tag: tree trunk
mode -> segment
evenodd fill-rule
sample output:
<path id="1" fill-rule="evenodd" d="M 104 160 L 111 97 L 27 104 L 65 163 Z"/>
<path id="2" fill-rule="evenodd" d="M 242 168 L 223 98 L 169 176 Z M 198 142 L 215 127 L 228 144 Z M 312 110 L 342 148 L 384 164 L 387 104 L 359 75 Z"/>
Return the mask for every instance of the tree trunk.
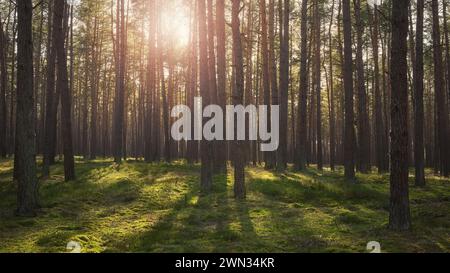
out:
<path id="1" fill-rule="evenodd" d="M 279 105 L 279 92 L 277 74 L 277 70 L 275 40 L 275 5 L 274 0 L 269 0 L 269 57 L 269 61 L 271 92 L 272 102 L 267 106 L 274 105 Z M 265 164 L 267 169 L 271 169 L 275 168 L 276 164 L 276 152 L 266 152 L 264 155 Z M 268 109 L 269 116 L 267 120 L 271 120 L 270 111 L 272 109 Z"/>
<path id="2" fill-rule="evenodd" d="M 280 25 L 280 37 L 281 41 L 280 50 L 280 143 L 277 155 L 277 171 L 282 172 L 286 170 L 287 166 L 287 146 L 288 142 L 287 138 L 288 134 L 288 103 L 289 81 L 289 42 L 290 38 L 289 34 L 290 2 L 289 0 L 284 0 L 284 10 L 281 5 L 279 7 L 280 11 L 280 21 L 283 25 Z M 281 4 L 281 0 L 278 2 Z"/>
<path id="3" fill-rule="evenodd" d="M 239 15 L 240 11 L 241 0 L 232 0 L 232 25 L 233 47 L 233 56 L 235 64 L 235 87 L 233 90 L 233 105 L 242 105 L 244 101 L 244 77 L 243 54 L 241 36 Z M 245 174 L 245 141 L 238 141 L 237 139 L 234 143 L 234 150 L 233 154 L 234 158 L 234 188 L 235 198 L 240 199 L 246 199 Z M 235 134 L 238 129 L 235 122 Z"/>
<path id="4" fill-rule="evenodd" d="M 36 123 L 36 129 L 35 127 L 36 137 L 36 152 L 39 154 L 41 151 L 41 145 L 40 139 L 43 132 L 39 126 L 40 123 L 39 120 L 43 120 L 44 116 L 38 116 L 38 103 L 41 109 L 43 109 L 44 100 L 39 101 L 38 96 L 39 98 L 39 93 L 41 82 L 41 64 L 42 56 L 41 52 L 42 48 L 42 43 L 44 20 L 44 8 L 41 4 L 40 9 L 39 22 L 37 40 L 37 45 L 36 52 L 34 55 L 35 59 L 34 86 L 35 107 L 34 111 Z"/>
<path id="5" fill-rule="evenodd" d="M 307 38 L 308 30 L 308 15 L 307 11 L 308 7 L 308 0 L 302 0 L 301 21 L 301 42 L 300 79 L 299 91 L 298 122 L 297 143 L 296 154 L 297 152 L 295 163 L 296 169 L 300 171 L 305 170 L 307 162 L 306 148 L 307 144 L 307 111 L 308 89 L 308 80 L 307 63 L 308 51 L 307 46 L 308 36 Z"/>
<path id="6" fill-rule="evenodd" d="M 124 117 L 125 101 L 124 103 L 125 95 L 125 55 L 126 57 L 125 50 L 126 37 L 125 30 L 125 23 L 124 0 L 117 0 L 117 31 L 116 35 L 117 39 L 116 51 L 116 70 L 117 72 L 115 105 L 114 114 L 114 130 L 113 134 L 114 144 L 114 159 L 116 163 L 120 164 L 122 160 L 123 156 Z"/>
<path id="7" fill-rule="evenodd" d="M 415 160 L 415 180 L 416 186 L 424 186 L 425 184 L 424 145 L 424 69 L 424 59 L 423 55 L 424 37 L 424 0 L 417 0 L 417 15 L 416 38 L 416 63 L 414 75 L 415 84 L 414 82 L 415 92 L 414 96 L 415 102 L 415 144 L 414 148 Z"/>
<path id="8" fill-rule="evenodd" d="M 317 0 L 315 2 L 314 19 L 315 17 L 315 59 L 314 63 L 315 67 L 315 82 L 317 101 L 317 110 L 316 122 L 317 130 L 317 164 L 319 170 L 323 170 L 323 158 L 322 135 L 322 101 L 321 90 L 322 92 L 321 83 L 321 29 L 320 10 L 319 1 Z"/>
<path id="9" fill-rule="evenodd" d="M 358 96 L 358 138 L 359 142 L 358 157 L 358 169 L 363 173 L 368 173 L 370 170 L 370 126 L 367 105 L 367 96 L 365 82 L 365 76 L 363 56 L 363 40 L 364 28 L 361 16 L 361 0 L 354 0 L 355 14 L 357 29 L 357 43 L 356 64 L 357 74 Z"/>
<path id="10" fill-rule="evenodd" d="M 253 14 L 254 6 L 251 1 L 248 6 L 246 28 L 246 36 L 247 36 L 245 44 L 245 68 L 246 66 L 245 77 L 244 106 L 253 105 L 253 50 L 254 28 L 254 18 Z M 252 151 L 254 147 L 254 141 L 248 140 L 246 146 L 246 162 L 250 162 L 251 160 Z M 246 135 L 249 136 L 250 125 L 246 123 Z M 267 33 L 267 17 L 266 19 L 266 35 Z M 270 91 L 270 81 L 269 83 L 269 93 Z"/>
<path id="11" fill-rule="evenodd" d="M 7 145 L 6 141 L 7 139 L 6 135 L 7 129 L 7 108 L 6 101 L 7 81 L 7 77 L 6 54 L 6 45 L 7 41 L 6 36 L 4 32 L 2 20 L 0 17 L 0 158 L 6 157 L 7 151 Z"/>
<path id="12" fill-rule="evenodd" d="M 217 76 L 216 71 L 215 32 L 216 32 L 213 8 L 213 0 L 207 0 L 207 18 L 208 24 L 207 28 L 208 34 L 208 54 L 209 76 L 209 86 L 211 97 L 211 102 L 214 104 L 218 104 L 218 95 Z M 218 152 L 219 145 L 218 141 L 214 140 L 213 143 L 213 149 L 214 153 L 213 158 L 213 166 L 214 170 L 219 172 L 224 170 L 224 163 L 221 157 Z"/>
<path id="13" fill-rule="evenodd" d="M 197 95 L 198 87 L 198 31 L 197 2 L 195 1 L 191 3 L 191 12 L 193 19 L 191 19 L 191 30 L 189 64 L 189 90 L 187 99 L 189 108 L 194 110 L 194 100 Z M 222 81 L 225 76 L 224 72 L 226 67 L 225 58 L 225 34 L 224 3 L 217 2 L 217 15 L 218 17 L 216 24 L 218 29 L 217 31 L 218 39 L 218 50 L 217 48 L 218 56 L 218 87 L 219 97 L 225 89 L 222 90 L 222 84 L 226 85 L 226 81 Z M 192 164 L 198 160 L 199 143 L 195 139 L 187 142 L 187 156 L 188 162 Z M 191 133 L 195 131 L 195 126 L 192 122 L 191 129 Z M 191 112 L 191 120 L 195 120 L 195 113 Z M 223 14 L 223 19 L 218 18 Z M 223 54 L 223 65 L 222 62 L 222 52 Z M 222 25 L 223 23 L 223 33 L 222 35 Z M 225 155 L 221 155 L 223 160 Z M 222 10 L 220 6 L 223 3 Z M 218 147 L 224 147 L 219 144 Z M 221 46 L 223 44 L 223 52 Z M 222 36 L 223 35 L 223 40 L 221 42 Z M 226 167 L 226 162 L 224 162 L 224 163 Z"/>
<path id="14" fill-rule="evenodd" d="M 211 95 L 209 91 L 209 84 L 208 53 L 206 13 L 206 9 L 205 0 L 198 0 L 199 34 L 199 41 L 200 63 L 200 93 L 203 101 L 203 105 L 211 105 Z M 201 191 L 208 194 L 212 189 L 213 178 L 212 175 L 213 167 L 211 142 L 204 139 L 201 142 Z M 203 126 L 209 120 L 203 118 Z"/>
<path id="15" fill-rule="evenodd" d="M 97 76 L 99 55 L 98 52 L 98 35 L 99 31 L 98 27 L 97 18 L 94 18 L 94 25 L 93 29 L 94 35 L 92 42 L 91 53 L 92 60 L 90 76 L 91 76 L 90 88 L 91 92 L 91 108 L 90 131 L 90 148 L 89 159 L 94 160 L 97 155 L 97 144 L 98 146 L 97 137 L 97 133 L 98 99 L 98 89 L 97 82 L 98 74 Z"/>
<path id="16" fill-rule="evenodd" d="M 264 105 L 271 105 L 271 98 L 270 77 L 270 72 L 269 67 L 270 63 L 269 56 L 268 39 L 267 41 L 268 35 L 267 25 L 266 6 L 266 0 L 260 0 L 260 7 L 261 33 L 261 45 L 262 67 L 262 82 L 264 97 Z M 271 159 L 273 152 L 265 152 L 266 164 L 266 168 L 272 168 Z M 267 130 L 271 130 L 270 125 Z M 268 113 L 270 113 L 270 109 L 268 109 Z"/>
<path id="17" fill-rule="evenodd" d="M 43 175 L 48 177 L 50 165 L 54 164 L 56 136 L 56 111 L 55 106 L 59 100 L 59 99 L 55 93 L 55 83 L 56 49 L 56 34 L 54 29 L 55 23 L 53 8 L 52 3 L 55 1 L 50 1 L 49 6 L 49 14 L 53 14 L 48 19 L 53 21 L 49 26 L 48 32 L 51 37 L 49 39 L 50 43 L 48 45 L 47 68 L 46 93 L 46 103 L 45 126 L 43 157 Z"/>
<path id="18" fill-rule="evenodd" d="M 11 58 L 11 68 L 10 87 L 10 98 L 9 121 L 8 144 L 10 145 L 9 154 L 13 154 L 15 151 L 15 129 L 16 131 L 15 124 L 16 118 L 15 100 L 17 95 L 14 91 L 14 83 L 16 79 L 16 55 L 15 53 L 16 49 L 17 17 L 17 13 L 13 12 L 14 16 L 13 17 L 13 34 L 11 38 L 12 49 L 10 58 Z M 16 172 L 13 173 L 14 179 L 17 179 Z"/>
<path id="19" fill-rule="evenodd" d="M 17 1 L 18 17 L 18 27 L 17 54 L 18 58 L 17 69 L 17 96 L 16 129 L 15 168 L 15 172 L 18 183 L 17 215 L 22 216 L 35 216 L 35 211 L 38 207 L 38 181 L 36 176 L 35 145 L 35 121 L 32 109 L 34 104 L 33 87 L 33 52 L 32 29 L 32 14 L 33 6 L 31 0 Z"/>
<path id="20" fill-rule="evenodd" d="M 54 10 L 54 22 L 53 29 L 55 30 L 57 62 L 58 77 L 56 89 L 61 91 L 61 119 L 64 160 L 64 172 L 66 181 L 70 181 L 75 179 L 73 144 L 72 136 L 71 95 L 69 88 L 67 65 L 67 59 L 65 45 L 65 29 L 67 29 L 67 18 L 64 18 L 67 13 L 65 13 L 65 9 L 66 1 L 55 1 Z"/>
<path id="21" fill-rule="evenodd" d="M 434 67 L 435 100 L 436 102 L 437 129 L 439 148 L 439 168 L 441 175 L 448 177 L 450 173 L 449 165 L 450 155 L 448 151 L 449 147 L 448 132 L 449 121 L 446 101 L 443 64 L 442 57 L 441 36 L 439 14 L 439 5 L 438 0 L 432 0 L 433 20 L 433 45 Z"/>
<path id="22" fill-rule="evenodd" d="M 354 119 L 353 77 L 352 42 L 352 30 L 351 15 L 350 0 L 343 0 L 343 15 L 344 37 L 344 78 L 345 100 L 345 136 L 344 143 L 345 149 L 344 153 L 345 177 L 349 180 L 355 180 L 355 167 L 354 150 L 355 142 Z"/>
<path id="23" fill-rule="evenodd" d="M 448 2 L 447 0 L 443 0 L 443 9 L 444 27 L 444 31 L 446 50 L 446 54 L 447 74 L 447 89 L 448 107 L 450 107 L 450 42 L 448 24 L 448 17 L 447 12 Z"/>
<path id="24" fill-rule="evenodd" d="M 390 216 L 389 225 L 390 229 L 395 230 L 409 230 L 411 227 L 411 220 L 409 204 L 409 190 L 408 179 L 409 175 L 408 164 L 408 123 L 407 119 L 408 103 L 407 55 L 408 47 L 407 43 L 408 27 L 408 12 L 409 0 L 397 0 L 392 2 L 392 40 L 390 73 L 392 88 L 393 91 L 391 97 L 391 123 L 392 127 L 391 134 L 391 176 L 390 180 L 391 186 Z"/>
<path id="25" fill-rule="evenodd" d="M 216 24 L 217 46 L 217 73 L 218 75 L 217 80 L 218 104 L 224 109 L 227 102 L 226 91 L 226 42 L 225 19 L 225 0 L 216 0 Z M 216 171 L 220 171 L 225 172 L 227 167 L 227 145 L 225 141 L 218 141 L 216 147 L 216 151 L 218 154 L 216 165 Z"/>
<path id="26" fill-rule="evenodd" d="M 329 48 L 330 54 L 329 52 L 330 77 L 329 96 L 330 118 L 329 120 L 330 124 L 330 167 L 333 172 L 335 170 L 336 150 L 336 126 L 335 107 L 336 109 L 335 102 L 334 86 L 333 55 L 333 44 L 332 31 L 334 16 L 335 0 L 333 0 L 332 5 L 332 12 L 331 17 L 328 34 L 329 42 Z"/>
<path id="27" fill-rule="evenodd" d="M 369 23 L 372 27 L 372 42 L 374 69 L 374 108 L 375 116 L 374 125 L 375 123 L 374 135 L 376 154 L 376 163 L 379 173 L 383 173 L 388 171 L 388 146 L 387 141 L 385 135 L 385 127 L 386 125 L 383 118 L 381 86 L 380 85 L 380 78 L 379 55 L 379 26 L 378 6 L 375 5 L 374 11 L 374 15 L 371 14 L 371 10 L 368 5 L 369 19 Z"/>
<path id="28" fill-rule="evenodd" d="M 443 7 L 444 29 L 444 34 L 445 40 L 446 54 L 447 76 L 447 91 L 443 91 L 447 97 L 448 102 L 447 107 L 447 114 L 449 114 L 450 108 L 450 40 L 449 36 L 448 23 L 447 8 L 448 2 L 447 0 L 443 0 Z M 447 156 L 446 169 L 448 174 L 450 174 L 450 159 L 447 158 L 450 156 L 450 144 L 447 144 Z M 447 122 L 447 140 L 450 136 L 450 126 Z"/>
<path id="29" fill-rule="evenodd" d="M 146 126 L 144 123 L 144 133 L 145 137 L 144 144 L 145 147 L 144 158 L 146 162 L 150 162 L 156 159 L 152 155 L 154 154 L 155 144 L 152 137 L 155 118 L 153 114 L 154 102 L 153 97 L 156 92 L 156 52 L 155 43 L 156 23 L 155 2 L 152 0 L 149 4 L 150 19 L 149 32 L 149 52 L 148 56 L 147 79 L 147 91 L 145 95 L 146 100 L 145 107 L 145 119 L 148 123 Z"/>

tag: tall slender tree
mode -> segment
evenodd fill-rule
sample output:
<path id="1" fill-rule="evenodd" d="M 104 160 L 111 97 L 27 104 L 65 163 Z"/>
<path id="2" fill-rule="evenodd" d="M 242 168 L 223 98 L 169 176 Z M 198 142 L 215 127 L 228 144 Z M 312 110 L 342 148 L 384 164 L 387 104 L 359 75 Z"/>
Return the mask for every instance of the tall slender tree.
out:
<path id="1" fill-rule="evenodd" d="M 213 0 L 207 0 L 207 18 L 208 26 L 207 24 L 208 34 L 208 54 L 209 76 L 209 86 L 211 97 L 211 102 L 218 105 L 218 92 L 217 81 L 216 58 L 215 35 L 216 33 L 214 11 L 214 5 Z M 213 146 L 214 156 L 213 160 L 213 164 L 214 170 L 221 171 L 224 167 L 222 159 L 217 150 L 219 143 L 216 141 L 214 141 Z"/>
<path id="2" fill-rule="evenodd" d="M 8 146 L 6 142 L 7 138 L 6 131 L 7 133 L 7 107 L 6 103 L 7 83 L 6 46 L 7 41 L 6 40 L 6 36 L 4 31 L 3 22 L 0 15 L 0 157 L 6 157 L 7 151 L 6 147 Z"/>
<path id="3" fill-rule="evenodd" d="M 449 120 L 446 100 L 444 76 L 444 68 L 442 58 L 442 53 L 441 36 L 439 14 L 439 4 L 438 0 L 432 0 L 433 26 L 433 46 L 434 68 L 434 76 L 435 94 L 437 127 L 436 129 L 439 151 L 439 161 L 438 165 L 441 175 L 448 177 L 450 175 L 449 156 L 450 156 L 449 149 L 450 145 L 448 139 L 448 132 Z"/>
<path id="4" fill-rule="evenodd" d="M 149 14 L 150 18 L 149 29 L 149 48 L 147 70 L 147 91 L 145 95 L 146 102 L 145 105 L 145 115 L 146 119 L 151 126 L 146 126 L 144 130 L 145 138 L 144 147 L 145 145 L 145 161 L 149 162 L 155 160 L 153 156 L 155 148 L 154 145 L 155 144 L 152 137 L 153 133 L 153 129 L 155 118 L 153 114 L 154 105 L 153 97 L 155 93 L 156 83 L 156 58 L 155 37 L 156 29 L 155 2 L 151 1 L 149 4 Z"/>
<path id="5" fill-rule="evenodd" d="M 125 91 L 125 82 L 126 42 L 127 40 L 125 30 L 125 7 L 124 0 L 117 0 L 116 37 L 116 79 L 116 91 L 114 113 L 114 130 L 113 134 L 114 144 L 114 159 L 116 163 L 121 163 L 123 156 L 123 150 L 124 141 L 123 143 L 124 131 Z"/>
<path id="6" fill-rule="evenodd" d="M 321 81 L 322 81 L 321 74 L 321 29 L 320 8 L 320 4 L 319 0 L 315 0 L 315 5 L 314 15 L 315 21 L 315 58 L 314 62 L 315 70 L 314 74 L 315 76 L 315 82 L 317 101 L 316 125 L 317 127 L 317 161 L 318 169 L 321 170 L 323 169 L 323 157 L 322 134 L 322 110 Z"/>
<path id="7" fill-rule="evenodd" d="M 225 28 L 226 24 L 225 19 L 225 0 L 216 0 L 216 20 L 217 50 L 217 90 L 218 104 L 224 109 L 227 102 L 226 90 L 227 80 L 226 48 L 226 32 Z M 218 141 L 216 147 L 217 156 L 216 161 L 216 171 L 218 172 L 222 171 L 222 172 L 226 171 L 227 165 L 227 145 L 225 141 Z"/>
<path id="8" fill-rule="evenodd" d="M 356 68 L 357 72 L 358 106 L 358 141 L 359 141 L 357 165 L 359 170 L 363 173 L 368 173 L 370 170 L 370 126 L 367 105 L 367 100 L 365 72 L 363 57 L 363 44 L 364 24 L 361 15 L 361 0 L 354 0 L 354 5 L 357 34 Z"/>
<path id="9" fill-rule="evenodd" d="M 172 154 L 171 147 L 172 142 L 170 136 L 170 122 L 169 103 L 168 93 L 172 91 L 166 89 L 166 76 L 165 78 L 164 56 L 163 47 L 158 48 L 159 55 L 158 59 L 159 59 L 158 65 L 160 81 L 160 88 L 162 100 L 162 112 L 163 110 L 162 116 L 163 120 L 164 144 L 164 158 L 167 162 L 171 162 L 172 158 Z M 158 29 L 158 41 L 162 41 L 162 31 Z"/>
<path id="10" fill-rule="evenodd" d="M 415 167 L 415 182 L 417 186 L 425 186 L 424 153 L 424 58 L 423 54 L 424 40 L 424 0 L 418 0 L 417 3 L 416 38 L 416 62 L 414 76 L 415 84 L 414 82 L 415 91 L 414 95 L 415 103 L 415 139 L 414 143 Z"/>
<path id="11" fill-rule="evenodd" d="M 290 0 L 284 0 L 284 5 L 279 5 L 280 13 L 280 59 L 280 143 L 277 155 L 277 171 L 284 171 L 287 167 L 288 124 L 288 103 L 289 81 L 289 52 L 290 30 L 289 26 L 290 14 Z M 280 4 L 283 2 L 280 0 Z"/>
<path id="12" fill-rule="evenodd" d="M 411 228 L 411 221 L 409 201 L 409 190 L 408 179 L 409 175 L 408 164 L 408 123 L 407 119 L 408 105 L 408 81 L 407 74 L 408 68 L 407 61 L 408 43 L 407 45 L 408 27 L 408 12 L 409 0 L 397 0 L 392 2 L 392 28 L 391 61 L 390 66 L 391 72 L 390 76 L 393 91 L 391 95 L 391 122 L 392 126 L 391 135 L 391 173 L 390 182 L 391 186 L 390 211 L 389 228 L 395 230 L 407 230 Z"/>
<path id="13" fill-rule="evenodd" d="M 270 72 L 271 104 L 268 105 L 279 105 L 279 88 L 277 74 L 276 52 L 275 43 L 276 29 L 275 22 L 275 4 L 274 0 L 269 0 L 269 53 L 269 63 Z M 276 164 L 276 152 L 266 152 L 264 155 L 265 164 L 267 169 L 271 169 L 275 168 Z M 268 116 L 268 120 L 271 120 L 271 116 Z"/>
<path id="14" fill-rule="evenodd" d="M 355 142 L 354 119 L 354 107 L 353 76 L 353 72 L 352 33 L 351 10 L 350 0 L 343 0 L 343 16 L 344 38 L 344 62 L 343 66 L 344 74 L 345 104 L 345 123 L 344 154 L 345 175 L 348 180 L 355 180 L 355 167 L 354 150 Z"/>
<path id="15" fill-rule="evenodd" d="M 241 0 L 232 0 L 232 25 L 233 47 L 233 55 L 235 66 L 235 85 L 232 96 L 234 105 L 242 105 L 244 101 L 244 76 L 243 53 L 240 26 L 240 18 L 239 18 L 241 7 Z M 245 175 L 245 142 L 237 140 L 234 143 L 234 177 L 234 191 L 236 199 L 242 199 L 246 198 Z M 235 129 L 237 129 L 235 122 Z"/>
<path id="16" fill-rule="evenodd" d="M 205 0 L 199 0 L 198 3 L 199 40 L 200 64 L 200 92 L 202 99 L 203 105 L 209 105 L 211 102 L 211 95 L 209 91 L 209 83 L 210 79 L 209 77 L 207 32 L 206 13 L 206 7 Z M 201 188 L 204 193 L 210 192 L 212 188 L 213 180 L 212 174 L 213 170 L 212 149 L 211 142 L 203 139 L 201 142 Z M 204 117 L 203 124 L 204 124 L 208 121 Z"/>
<path id="17" fill-rule="evenodd" d="M 371 8 L 368 4 L 369 22 L 372 34 L 371 36 L 373 57 L 374 75 L 374 108 L 374 135 L 376 164 L 379 173 L 387 172 L 389 168 L 388 163 L 389 162 L 388 155 L 388 144 L 386 139 L 385 130 L 386 125 L 383 116 L 382 94 L 381 90 L 380 75 L 379 48 L 379 15 L 378 6 L 374 5 L 373 12 L 372 14 Z"/>
<path id="18" fill-rule="evenodd" d="M 48 31 L 49 35 L 48 44 L 47 68 L 46 91 L 46 98 L 45 125 L 43 159 L 43 175 L 48 177 L 50 170 L 50 165 L 54 164 L 55 158 L 55 152 L 57 117 L 57 108 L 59 101 L 59 92 L 55 90 L 56 72 L 55 74 L 56 66 L 56 33 L 54 27 L 56 24 L 54 16 L 53 7 L 54 1 L 49 1 L 49 13 L 51 16 L 49 19 L 49 27 Z"/>
<path id="19" fill-rule="evenodd" d="M 34 216 L 38 205 L 38 180 L 36 174 L 35 125 L 34 115 L 32 111 L 34 103 L 33 88 L 33 51 L 32 28 L 32 21 L 33 5 L 31 0 L 17 1 L 18 18 L 17 61 L 17 96 L 16 119 L 15 163 L 14 164 L 16 177 L 18 184 L 17 214 L 21 216 Z"/>
<path id="20" fill-rule="evenodd" d="M 448 19 L 447 10 L 448 6 L 448 2 L 447 0 L 443 0 L 443 6 L 444 30 L 445 46 L 446 54 L 447 76 L 447 90 L 448 106 L 447 110 L 450 111 L 450 59 L 450 37 L 448 25 L 449 24 Z M 447 164 L 450 164 L 450 160 L 448 160 Z M 449 131 L 450 134 L 450 128 L 447 128 Z M 449 147 L 449 151 L 450 153 L 450 149 Z M 450 166 L 447 167 L 450 168 Z"/>
<path id="21" fill-rule="evenodd" d="M 297 126 L 298 130 L 297 135 L 297 142 L 296 154 L 297 152 L 295 163 L 297 170 L 304 170 L 306 167 L 307 158 L 306 160 L 307 131 L 307 104 L 308 86 L 307 63 L 308 53 L 307 46 L 308 36 L 307 38 L 308 30 L 308 21 L 307 23 L 308 15 L 308 0 L 302 0 L 301 21 L 301 43 L 300 78 L 299 94 L 298 117 L 298 122 Z"/>
<path id="22" fill-rule="evenodd" d="M 261 46 L 262 66 L 262 80 L 264 103 L 266 105 L 271 105 L 271 96 L 270 75 L 270 71 L 269 69 L 270 61 L 269 57 L 268 38 L 267 11 L 266 2 L 265 0 L 260 0 L 260 11 L 261 33 L 261 43 L 260 48 Z M 266 167 L 271 168 L 273 167 L 270 161 L 272 160 L 273 152 L 265 152 L 266 160 Z"/>
<path id="23" fill-rule="evenodd" d="M 65 181 L 75 180 L 74 155 L 73 150 L 72 127 L 72 120 L 71 113 L 72 109 L 71 104 L 71 94 L 69 88 L 67 65 L 67 60 L 65 44 L 65 31 L 67 28 L 67 18 L 63 17 L 69 15 L 65 11 L 66 5 L 66 1 L 55 1 L 54 10 L 54 23 L 57 24 L 53 26 L 55 33 L 56 43 L 57 65 L 58 75 L 56 88 L 61 91 L 61 120 L 64 158 L 64 165 Z"/>
<path id="24" fill-rule="evenodd" d="M 335 115 L 336 111 L 335 100 L 334 77 L 333 39 L 334 12 L 335 12 L 335 0 L 333 0 L 331 8 L 331 17 L 329 26 L 328 30 L 329 48 L 329 75 L 330 79 L 329 82 L 329 96 L 328 94 L 329 105 L 330 141 L 330 167 L 333 172 L 335 170 L 336 150 L 336 119 Z"/>
<path id="25" fill-rule="evenodd" d="M 98 63 L 99 59 L 98 44 L 99 29 L 98 20 L 96 16 L 94 19 L 93 36 L 91 48 L 91 52 L 92 60 L 90 76 L 91 82 L 90 81 L 91 99 L 91 107 L 90 130 L 90 141 L 89 158 L 92 160 L 96 158 L 97 154 L 97 148 L 98 144 L 97 133 L 98 111 L 98 87 L 97 83 L 98 77 Z"/>

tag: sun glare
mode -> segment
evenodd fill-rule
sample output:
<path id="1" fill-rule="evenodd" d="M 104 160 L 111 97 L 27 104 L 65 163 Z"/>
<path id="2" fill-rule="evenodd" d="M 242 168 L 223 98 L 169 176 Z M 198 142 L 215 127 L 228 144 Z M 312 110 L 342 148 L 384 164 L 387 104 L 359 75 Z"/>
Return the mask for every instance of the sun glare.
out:
<path id="1" fill-rule="evenodd" d="M 175 47 L 185 47 L 189 44 L 190 36 L 190 20 L 189 11 L 187 7 L 179 1 L 175 1 L 175 2 L 164 10 L 161 19 L 161 23 L 163 34 L 167 39 L 173 42 Z"/>

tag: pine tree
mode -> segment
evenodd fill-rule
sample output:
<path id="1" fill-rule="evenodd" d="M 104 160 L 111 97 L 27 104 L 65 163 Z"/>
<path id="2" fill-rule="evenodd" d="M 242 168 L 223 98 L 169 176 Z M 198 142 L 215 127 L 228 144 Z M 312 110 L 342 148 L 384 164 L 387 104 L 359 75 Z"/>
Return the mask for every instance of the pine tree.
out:
<path id="1" fill-rule="evenodd" d="M 35 121 L 32 111 L 34 103 L 33 88 L 33 51 L 32 28 L 32 18 L 33 6 L 31 0 L 17 1 L 18 21 L 17 58 L 17 96 L 15 154 L 14 160 L 15 172 L 18 185 L 17 214 L 20 216 L 34 216 L 38 207 L 38 182 L 36 174 L 36 162 L 35 158 L 36 154 L 35 147 Z"/>
<path id="2" fill-rule="evenodd" d="M 408 30 L 408 12 L 409 0 L 397 0 L 392 2 L 392 34 L 390 74 L 392 87 L 393 91 L 391 97 L 391 122 L 392 126 L 391 135 L 391 175 L 390 179 L 391 187 L 390 215 L 389 224 L 390 229 L 397 230 L 407 230 L 411 228 L 411 219 L 409 203 L 409 190 L 408 179 L 409 175 L 407 155 L 408 155 L 408 124 L 407 120 L 408 104 L 407 54 L 408 48 L 407 42 Z"/>

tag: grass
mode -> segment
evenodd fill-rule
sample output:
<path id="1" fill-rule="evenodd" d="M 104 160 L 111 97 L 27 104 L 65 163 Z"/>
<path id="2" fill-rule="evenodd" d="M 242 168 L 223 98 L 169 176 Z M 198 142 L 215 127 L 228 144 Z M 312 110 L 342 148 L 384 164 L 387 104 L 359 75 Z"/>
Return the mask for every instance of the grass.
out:
<path id="1" fill-rule="evenodd" d="M 317 171 L 313 168 L 301 173 L 290 171 L 281 175 L 256 167 L 248 167 L 248 197 L 246 201 L 235 201 L 232 192 L 232 177 L 221 175 L 215 177 L 214 192 L 206 196 L 199 194 L 199 166 L 178 162 L 171 164 L 148 164 L 137 162 L 128 162 L 120 166 L 104 160 L 87 162 L 77 160 L 77 182 L 63 183 L 63 166 L 59 164 L 53 167 L 51 178 L 41 182 L 40 191 L 42 209 L 36 218 L 19 218 L 14 215 L 16 186 L 12 181 L 12 161 L 0 161 L 0 252 L 65 252 L 68 241 L 78 241 L 85 252 L 260 252 L 365 252 L 368 241 L 380 241 L 383 252 L 450 252 L 450 181 L 429 175 L 426 189 L 411 187 L 411 207 L 414 227 L 411 232 L 399 233 L 387 230 L 389 199 L 388 175 L 358 175 L 358 184 L 350 184 L 344 181 L 342 172 Z"/>

